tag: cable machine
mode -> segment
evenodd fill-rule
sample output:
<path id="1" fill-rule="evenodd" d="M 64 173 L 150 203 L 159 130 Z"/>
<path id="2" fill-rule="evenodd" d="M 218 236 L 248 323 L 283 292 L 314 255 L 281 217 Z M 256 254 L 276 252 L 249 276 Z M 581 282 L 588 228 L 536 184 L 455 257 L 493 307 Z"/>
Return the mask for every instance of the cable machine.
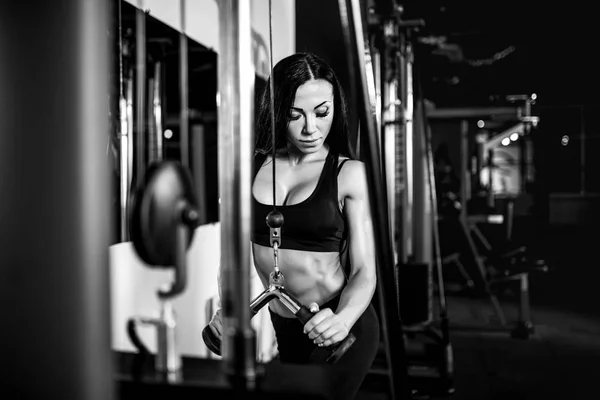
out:
<path id="1" fill-rule="evenodd" d="M 213 394 L 231 392 L 237 395 L 261 398 L 280 397 L 304 399 L 327 399 L 331 390 L 328 386 L 328 370 L 320 366 L 268 365 L 257 363 L 255 351 L 256 335 L 249 321 L 257 311 L 274 298 L 280 301 L 306 323 L 313 313 L 289 295 L 283 287 L 281 273 L 277 267 L 277 248 L 281 239 L 278 234 L 283 218 L 274 209 L 274 218 L 270 218 L 275 265 L 270 287 L 248 305 L 250 289 L 250 191 L 254 114 L 254 70 L 247 67 L 252 64 L 249 3 L 230 0 L 219 3 L 220 55 L 218 76 L 219 172 L 221 231 L 221 258 L 223 285 L 222 291 L 224 336 L 223 343 L 217 343 L 204 329 L 203 337 L 213 351 L 222 356 L 221 360 L 186 360 L 177 350 L 175 313 L 170 300 L 185 290 L 186 270 L 185 255 L 200 213 L 184 156 L 181 162 L 158 160 L 148 168 L 133 197 L 130 227 L 135 249 L 150 267 L 175 268 L 175 279 L 169 292 L 159 291 L 161 306 L 159 318 L 134 317 L 129 320 L 127 328 L 131 341 L 138 350 L 132 362 L 135 370 L 120 376 L 121 396 L 158 396 L 181 391 L 186 382 L 183 372 L 186 363 L 194 372 L 186 379 L 203 392 Z M 136 326 L 149 323 L 157 328 L 157 353 L 153 364 L 148 365 L 147 359 L 151 355 L 137 334 Z M 333 363 L 353 344 L 355 338 L 352 334 L 333 349 L 321 349 L 324 362 Z M 154 387 L 143 384 L 150 372 Z M 188 88 L 182 83 L 180 89 L 185 92 Z M 187 76 L 187 70 L 180 75 Z M 146 89 L 138 88 L 140 93 Z"/>
<path id="2" fill-rule="evenodd" d="M 383 172 L 387 188 L 388 210 L 391 225 L 390 234 L 394 239 L 395 277 L 397 288 L 399 310 L 407 345 L 408 383 L 414 395 L 428 395 L 445 396 L 453 393 L 453 353 L 449 335 L 449 327 L 439 246 L 435 184 L 431 146 L 431 135 L 425 114 L 425 103 L 419 80 L 418 61 L 415 55 L 415 44 L 419 30 L 425 23 L 422 19 L 406 20 L 402 18 L 403 8 L 394 2 L 386 1 L 370 1 L 368 5 L 370 48 L 380 62 L 375 68 L 381 104 L 380 134 Z M 434 353 L 434 357 L 425 357 L 424 353 Z"/>

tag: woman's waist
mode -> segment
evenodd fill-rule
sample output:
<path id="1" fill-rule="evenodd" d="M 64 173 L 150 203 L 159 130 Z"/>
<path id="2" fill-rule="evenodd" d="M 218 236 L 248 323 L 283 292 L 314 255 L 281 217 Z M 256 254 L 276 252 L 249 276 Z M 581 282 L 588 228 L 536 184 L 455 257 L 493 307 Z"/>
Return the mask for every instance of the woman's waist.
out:
<path id="1" fill-rule="evenodd" d="M 277 249 L 277 257 L 275 260 L 275 252 L 273 248 L 254 243 L 253 250 L 254 264 L 259 274 L 267 278 L 274 269 L 275 261 L 290 285 L 294 281 L 305 282 L 312 286 L 311 281 L 327 281 L 335 276 L 338 271 L 341 271 L 340 255 L 338 251 L 326 252 L 315 252 L 302 250 L 282 249 Z"/>
<path id="2" fill-rule="evenodd" d="M 319 262 L 329 261 L 333 262 L 339 259 L 339 255 L 340 251 L 339 248 L 332 249 L 328 251 L 322 250 L 301 249 L 291 248 L 281 245 L 278 248 L 278 255 L 282 258 L 286 258 L 290 260 L 298 260 L 303 263 L 308 262 L 313 259 Z M 274 249 L 269 242 L 262 242 L 252 240 L 254 254 L 259 254 L 267 259 L 272 260 L 273 258 Z"/>

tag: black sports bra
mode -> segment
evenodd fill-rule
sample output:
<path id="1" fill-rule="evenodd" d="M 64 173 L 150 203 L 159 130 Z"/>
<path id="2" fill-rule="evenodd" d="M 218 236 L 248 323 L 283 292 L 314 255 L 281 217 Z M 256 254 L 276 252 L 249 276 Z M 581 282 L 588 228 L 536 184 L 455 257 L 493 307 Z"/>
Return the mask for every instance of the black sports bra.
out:
<path id="1" fill-rule="evenodd" d="M 281 229 L 281 236 L 279 248 L 319 252 L 339 252 L 347 234 L 345 218 L 339 208 L 337 176 L 343 164 L 347 159 L 343 160 L 338 167 L 338 156 L 329 151 L 315 190 L 308 198 L 300 203 L 291 205 L 279 205 L 275 208 L 282 213 L 284 218 L 284 223 Z M 270 247 L 270 229 L 266 222 L 267 215 L 273 210 L 273 206 L 259 202 L 252 196 L 253 217 L 251 232 L 251 241 L 257 244 Z M 254 178 L 267 156 L 259 154 L 255 157 Z"/>

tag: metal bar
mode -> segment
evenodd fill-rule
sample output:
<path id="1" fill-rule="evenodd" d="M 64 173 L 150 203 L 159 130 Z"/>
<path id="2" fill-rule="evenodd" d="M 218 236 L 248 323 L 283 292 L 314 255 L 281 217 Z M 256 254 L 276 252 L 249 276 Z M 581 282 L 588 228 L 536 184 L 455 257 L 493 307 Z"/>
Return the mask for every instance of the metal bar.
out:
<path id="1" fill-rule="evenodd" d="M 63 398 L 87 400 L 108 400 L 116 398 L 110 342 L 111 333 L 108 249 L 112 238 L 111 188 L 105 142 L 110 134 L 108 113 L 109 79 L 113 56 L 109 39 L 111 2 L 105 1 L 57 0 L 32 4 L 24 2 L 0 2 L 0 47 L 2 55 L 12 55 L 10 62 L 2 62 L 0 73 L 0 190 L 2 196 L 0 207 L 0 250 L 0 302 L 5 305 L 0 344 L 4 398 Z"/>
<path id="2" fill-rule="evenodd" d="M 426 264 L 431 268 L 432 262 L 432 250 L 431 213 L 431 207 L 429 191 L 429 180 L 427 172 L 427 142 L 426 138 L 427 122 L 423 117 L 425 116 L 420 107 L 424 107 L 424 103 L 414 99 L 414 78 L 412 74 L 412 54 L 408 60 L 411 78 L 408 82 L 410 85 L 407 89 L 414 105 L 413 118 L 413 139 L 412 143 L 413 163 L 412 179 L 413 185 L 413 203 L 412 210 L 413 220 L 412 229 L 414 237 L 413 246 L 414 250 L 413 259 L 418 263 Z"/>
<path id="3" fill-rule="evenodd" d="M 530 303 L 528 275 L 527 273 L 522 273 L 520 276 L 520 294 L 519 305 L 518 322 L 526 325 L 531 324 L 531 316 Z"/>
<path id="4" fill-rule="evenodd" d="M 403 224 L 406 230 L 406 252 L 408 259 L 414 255 L 414 220 L 413 222 L 414 209 L 414 114 L 413 66 L 413 61 L 412 44 L 407 41 L 405 35 L 402 35 L 404 44 L 403 42 L 401 53 L 401 61 L 404 72 L 403 79 L 401 83 L 404 102 L 404 146 L 405 186 L 404 213 Z"/>
<path id="5" fill-rule="evenodd" d="M 505 237 L 506 243 L 511 243 L 513 230 L 514 214 L 514 199 L 509 199 L 506 203 L 505 220 L 506 235 Z"/>
<path id="6" fill-rule="evenodd" d="M 469 126 L 468 121 L 464 119 L 460 121 L 460 148 L 461 146 L 460 155 L 460 189 L 461 195 L 460 199 L 461 203 L 461 215 L 466 218 L 468 213 L 467 206 L 472 192 L 471 189 L 471 173 L 468 167 L 468 164 L 471 157 L 469 150 Z"/>
<path id="7" fill-rule="evenodd" d="M 405 168 L 397 168 L 398 161 L 397 156 L 398 144 L 401 140 L 399 127 L 397 123 L 399 116 L 398 110 L 400 103 L 398 96 L 398 72 L 395 66 L 395 47 L 391 43 L 396 33 L 394 21 L 386 21 L 383 30 L 383 70 L 387 73 L 383 77 L 381 87 L 383 104 L 382 106 L 383 124 L 378 124 L 383 145 L 382 149 L 384 161 L 384 171 L 386 180 L 388 199 L 388 211 L 390 223 L 390 234 L 392 238 L 398 238 L 394 246 L 394 259 L 396 263 L 401 259 L 403 263 L 405 258 L 403 252 L 405 248 L 403 239 L 404 229 L 399 229 L 402 218 L 397 218 L 399 211 L 403 209 L 400 203 L 403 195 L 405 178 L 402 174 Z"/>
<path id="8" fill-rule="evenodd" d="M 580 109 L 580 153 L 581 157 L 580 164 L 580 193 L 585 196 L 586 190 L 586 160 L 585 153 L 586 155 L 585 148 L 586 143 L 585 120 L 584 109 L 582 106 Z"/>
<path id="9" fill-rule="evenodd" d="M 393 195 L 393 217 L 390 221 L 393 227 L 395 258 L 396 263 L 405 264 L 408 259 L 408 249 L 407 244 L 408 236 L 408 230 L 405 225 L 407 205 L 407 183 L 405 150 L 406 142 L 403 110 L 405 97 L 404 91 L 399 91 L 404 74 L 403 59 L 399 51 L 397 40 L 398 36 L 398 28 L 394 18 L 386 21 L 383 28 L 384 64 L 385 77 L 383 87 L 384 134 L 386 139 L 390 138 L 390 146 L 393 141 L 393 150 L 386 149 L 393 152 L 393 165 L 388 165 L 393 171 L 394 182 L 391 187 Z"/>
<path id="10" fill-rule="evenodd" d="M 382 73 L 383 66 L 382 65 L 382 58 L 381 50 L 375 46 L 371 47 L 372 54 L 371 54 L 373 69 L 373 75 L 375 90 L 375 109 L 377 128 L 378 135 L 381 136 L 383 126 L 382 121 L 382 88 L 383 84 Z M 374 42 L 375 38 L 370 39 Z"/>
<path id="11" fill-rule="evenodd" d="M 527 160 L 528 152 L 527 150 L 529 139 L 527 136 L 522 136 L 518 144 L 519 154 L 519 178 L 518 193 L 526 193 L 527 189 L 528 169 L 528 158 Z"/>
<path id="12" fill-rule="evenodd" d="M 413 261 L 422 268 L 427 268 L 427 319 L 424 323 L 429 323 L 433 321 L 433 269 L 432 216 L 432 207 L 430 194 L 429 179 L 427 172 L 427 149 L 426 132 L 427 128 L 426 121 L 420 116 L 420 108 L 423 106 L 421 102 L 415 101 L 415 132 L 413 144 L 414 160 L 414 191 L 413 222 L 414 248 Z"/>
<path id="13" fill-rule="evenodd" d="M 240 388 L 252 386 L 256 378 L 255 357 L 255 334 L 250 322 L 250 279 L 251 257 L 250 249 L 251 181 L 254 107 L 254 86 L 255 72 L 252 61 L 251 49 L 250 4 L 243 0 L 224 0 L 219 2 L 220 51 L 218 69 L 218 129 L 221 238 L 222 301 L 224 314 L 224 329 L 223 352 L 225 374 L 233 379 Z"/>
<path id="14" fill-rule="evenodd" d="M 148 166 L 158 159 L 157 154 L 157 132 L 154 114 L 154 95 L 156 82 L 154 77 L 148 79 L 147 84 L 147 89 L 148 95 L 146 98 L 147 110 L 147 140 L 146 155 Z"/>
<path id="15" fill-rule="evenodd" d="M 128 121 L 130 120 L 130 116 L 128 112 L 126 92 L 128 93 L 131 85 L 127 84 L 127 89 L 125 89 L 125 73 L 123 69 L 123 56 L 124 52 L 122 30 L 122 1 L 116 1 L 118 10 L 117 20 L 118 28 L 118 47 L 119 53 L 118 57 L 119 69 L 119 142 L 120 146 L 119 151 L 120 171 L 119 175 L 120 183 L 120 240 L 124 242 L 129 240 L 128 212 L 129 192 L 131 183 L 130 176 L 130 165 L 131 161 L 130 156 L 130 133 Z"/>
<path id="16" fill-rule="evenodd" d="M 487 140 L 483 143 L 482 150 L 485 154 L 491 150 L 496 147 L 501 143 L 503 139 L 508 138 L 514 133 L 518 133 L 519 135 L 523 135 L 526 128 L 525 123 L 521 122 L 501 132 L 496 134 Z"/>
<path id="17" fill-rule="evenodd" d="M 483 118 L 492 116 L 497 117 L 508 117 L 518 119 L 519 117 L 519 107 L 489 107 L 475 108 L 466 107 L 462 108 L 443 108 L 428 110 L 427 115 L 428 119 L 460 119 L 479 118 Z"/>
<path id="18" fill-rule="evenodd" d="M 156 147 L 154 154 L 155 158 L 159 161 L 164 158 L 163 139 L 163 106 L 162 101 L 164 88 L 163 87 L 164 77 L 162 62 L 156 62 L 154 65 L 154 82 L 153 99 L 152 103 L 154 131 L 155 132 L 154 143 Z"/>
<path id="19" fill-rule="evenodd" d="M 180 8 L 181 30 L 179 37 L 179 81 L 180 85 L 179 89 L 180 97 L 180 148 L 181 162 L 185 167 L 189 167 L 189 101 L 188 94 L 189 88 L 188 69 L 188 41 L 186 33 L 185 18 L 186 14 L 185 10 L 186 0 L 180 0 L 181 10 Z"/>
<path id="20" fill-rule="evenodd" d="M 374 117 L 371 112 L 364 57 L 365 48 L 359 0 L 339 0 L 339 7 L 345 43 L 347 50 L 350 76 L 359 86 L 358 96 L 359 112 L 364 122 L 363 127 L 366 134 L 365 159 L 371 211 L 373 218 L 377 259 L 378 288 L 377 293 L 381 307 L 382 333 L 389 373 L 390 392 L 392 399 L 402 398 L 406 399 L 410 398 L 406 353 L 404 346 L 404 338 L 393 277 L 395 276 L 394 270 L 393 245 L 389 233 L 385 187 L 381 172 L 380 151 Z"/>
<path id="21" fill-rule="evenodd" d="M 488 181 L 488 189 L 486 195 L 487 201 L 487 205 L 489 209 L 493 209 L 495 205 L 494 186 L 494 171 L 495 167 L 494 162 L 494 148 L 490 147 L 487 151 L 487 165 L 488 171 L 487 169 Z"/>
<path id="22" fill-rule="evenodd" d="M 128 207 L 131 190 L 133 189 L 134 181 L 134 149 L 135 145 L 134 134 L 134 84 L 133 69 L 128 70 L 128 77 L 126 80 L 125 100 L 126 112 L 126 125 L 128 134 L 124 144 L 127 150 L 127 158 L 122 162 L 126 165 L 127 171 L 127 190 L 128 196 L 127 207 Z M 126 236 L 130 236 L 128 232 Z"/>
<path id="23" fill-rule="evenodd" d="M 437 193 L 435 183 L 435 170 L 433 156 L 431 127 L 427 123 L 424 107 L 424 102 L 420 100 L 421 108 L 420 119 L 424 125 L 425 145 L 426 170 L 429 192 L 428 191 L 431 209 L 429 222 L 433 241 L 432 246 L 432 251 L 435 256 L 435 266 L 437 274 L 437 284 L 439 300 L 439 310 L 443 333 L 446 344 L 449 344 L 448 323 L 447 306 L 443 272 L 443 268 L 439 230 L 439 216 L 437 206 Z M 459 268 L 463 267 L 458 259 Z M 433 318 L 432 313 L 429 318 Z"/>
<path id="24" fill-rule="evenodd" d="M 146 155 L 145 119 L 146 111 L 146 81 L 147 77 L 146 64 L 147 60 L 146 45 L 146 14 L 144 10 L 144 0 L 138 0 L 138 7 L 136 10 L 136 96 L 135 100 L 136 110 L 136 136 L 135 140 L 136 144 L 135 154 L 136 164 L 135 174 L 136 178 L 135 186 L 140 184 L 144 175 L 147 164 Z"/>

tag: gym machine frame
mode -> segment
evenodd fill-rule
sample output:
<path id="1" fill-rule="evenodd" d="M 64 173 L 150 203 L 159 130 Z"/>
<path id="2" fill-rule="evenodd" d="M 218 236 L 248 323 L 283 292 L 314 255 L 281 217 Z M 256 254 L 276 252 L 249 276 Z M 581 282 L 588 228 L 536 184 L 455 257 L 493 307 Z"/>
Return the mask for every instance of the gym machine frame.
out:
<path id="1" fill-rule="evenodd" d="M 382 336 L 386 358 L 385 374 L 387 375 L 392 399 L 408 399 L 412 397 L 408 379 L 408 369 L 403 327 L 399 310 L 399 301 L 395 284 L 395 256 L 390 224 L 388 195 L 383 170 L 384 161 L 381 156 L 382 152 L 378 136 L 377 106 L 372 106 L 375 100 L 369 97 L 378 93 L 370 87 L 370 83 L 377 82 L 377 75 L 369 79 L 370 73 L 365 66 L 370 64 L 377 65 L 379 58 L 376 52 L 372 58 L 372 51 L 365 43 L 364 12 L 368 13 L 372 10 L 366 9 L 362 12 L 359 0 L 338 0 L 345 45 L 347 49 L 350 82 L 357 85 L 356 92 L 361 130 L 366 133 L 366 141 L 362 155 L 366 166 L 371 212 L 373 218 L 377 259 L 378 299 L 381 306 Z M 394 19 L 398 8 L 394 1 L 379 1 L 373 6 L 376 12 Z"/>
<path id="2" fill-rule="evenodd" d="M 424 293 L 419 292 L 419 298 L 424 299 L 419 309 L 421 320 L 412 321 L 403 314 L 405 332 L 411 337 L 421 333 L 440 347 L 439 356 L 431 365 L 411 365 L 409 360 L 408 373 L 413 393 L 423 395 L 447 396 L 453 392 L 453 353 L 450 341 L 441 261 L 432 257 L 438 253 L 437 211 L 435 205 L 435 187 L 433 183 L 429 128 L 423 115 L 423 103 L 415 64 L 414 41 L 419 29 L 425 25 L 424 20 L 402 20 L 403 7 L 395 5 L 390 15 L 378 15 L 376 6 L 369 10 L 374 59 L 380 61 L 380 65 L 376 65 L 376 81 L 381 88 L 382 118 L 380 122 L 382 152 L 384 156 L 383 170 L 386 177 L 391 225 L 391 234 L 395 239 L 398 294 L 402 294 L 405 290 L 401 285 L 406 278 L 402 273 L 407 268 L 424 277 Z M 434 280 L 438 281 L 439 307 L 439 320 L 433 316 Z M 406 299 L 399 300 L 399 304 L 406 304 Z M 439 333 L 436 325 L 439 321 L 440 326 Z M 415 305 L 406 305 L 412 309 Z"/>

